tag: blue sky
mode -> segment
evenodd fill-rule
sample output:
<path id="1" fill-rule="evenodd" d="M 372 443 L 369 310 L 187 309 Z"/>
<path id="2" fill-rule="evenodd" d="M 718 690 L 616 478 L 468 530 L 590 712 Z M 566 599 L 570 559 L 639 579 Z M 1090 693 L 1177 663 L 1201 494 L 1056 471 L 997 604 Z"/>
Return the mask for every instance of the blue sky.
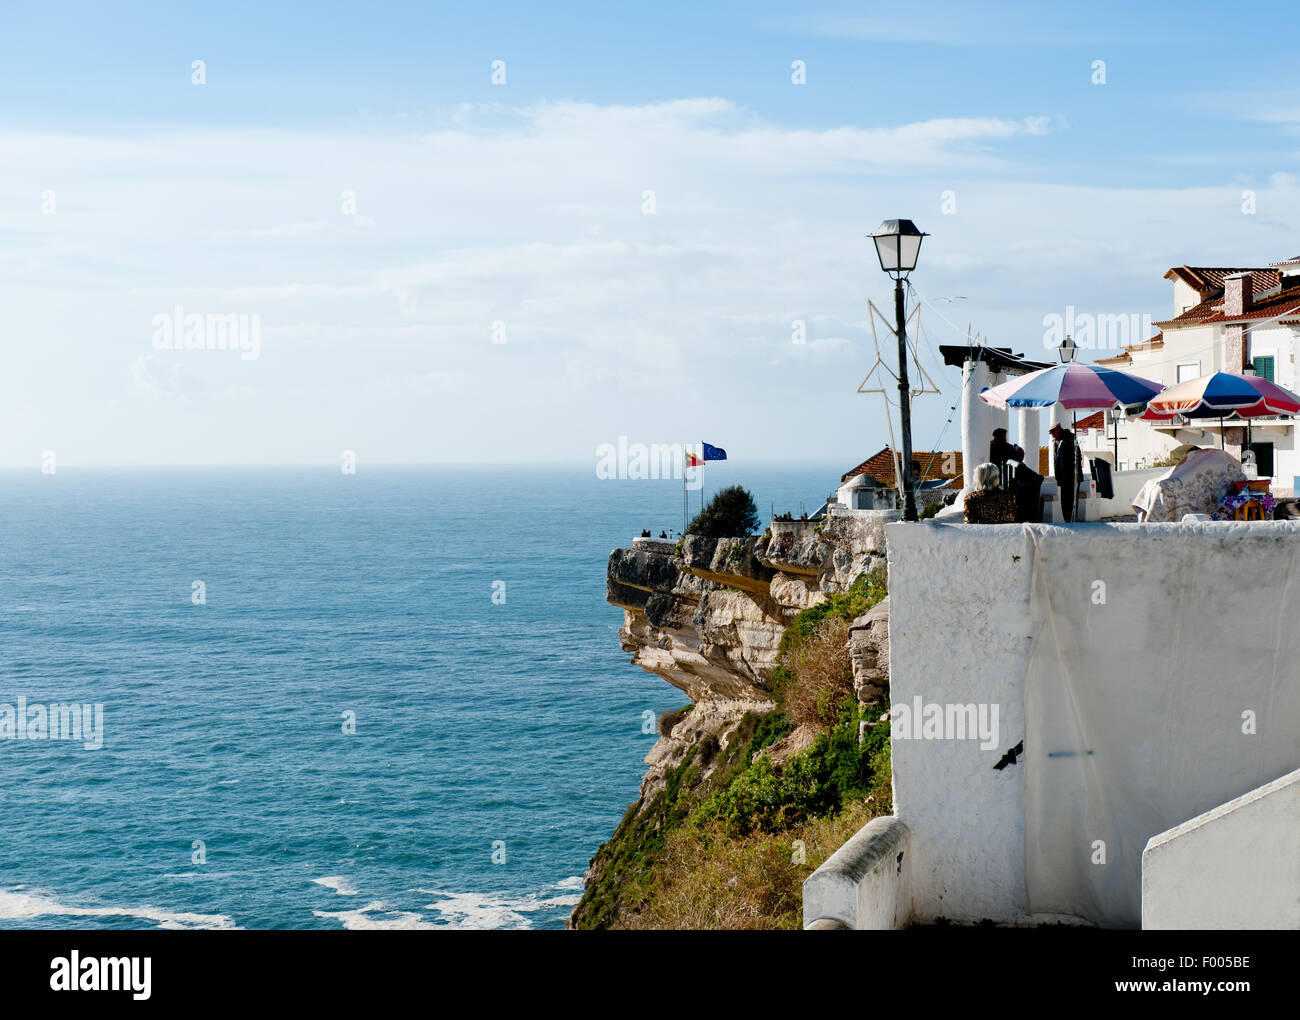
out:
<path id="1" fill-rule="evenodd" d="M 126 13 L 91 4 L 9 4 L 0 63 L 0 296 L 7 310 L 0 398 L 0 464 L 32 466 L 51 448 L 65 465 L 336 462 L 344 448 L 366 462 L 592 460 L 599 443 L 709 439 L 743 459 L 862 459 L 885 441 L 880 400 L 853 393 L 874 359 L 865 302 L 889 300 L 866 236 L 884 217 L 909 216 L 930 233 L 913 283 L 926 300 L 921 358 L 946 393 L 917 399 L 917 448 L 957 443 L 947 419 L 957 373 L 934 366 L 931 347 L 962 339 L 969 323 L 992 341 L 1041 358 L 1044 316 L 1079 311 L 1164 317 L 1172 300 L 1163 273 L 1171 264 L 1262 264 L 1297 254 L 1300 85 L 1290 7 L 1258 3 L 1247 18 L 1217 5 L 841 4 L 488 5 L 133 4 Z M 153 319 L 178 307 L 205 316 L 258 315 L 260 354 L 157 349 Z M 791 83 L 792 61 L 805 61 L 806 85 Z M 204 60 L 205 84 L 192 84 L 192 61 Z M 806 322 L 806 344 L 792 343 L 793 322 Z M 506 84 L 491 82 L 495 60 L 505 61 Z"/>

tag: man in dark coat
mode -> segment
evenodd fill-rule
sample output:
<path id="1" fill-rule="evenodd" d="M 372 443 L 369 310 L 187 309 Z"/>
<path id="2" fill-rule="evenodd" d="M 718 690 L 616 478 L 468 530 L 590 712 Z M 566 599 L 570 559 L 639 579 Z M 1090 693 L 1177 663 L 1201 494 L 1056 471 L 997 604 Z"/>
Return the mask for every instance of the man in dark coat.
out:
<path id="1" fill-rule="evenodd" d="M 1007 442 L 1007 431 L 1004 427 L 993 430 L 989 461 L 997 465 L 1001 473 L 1002 487 L 1010 488 L 1006 464 L 1008 460 L 1024 461 L 1024 451 L 1020 446 Z"/>
<path id="2" fill-rule="evenodd" d="M 1082 480 L 1082 469 L 1074 433 L 1055 422 L 1048 431 L 1056 445 L 1053 465 L 1055 478 L 1058 484 L 1064 520 L 1071 523 L 1074 519 L 1075 504 L 1079 485 Z"/>

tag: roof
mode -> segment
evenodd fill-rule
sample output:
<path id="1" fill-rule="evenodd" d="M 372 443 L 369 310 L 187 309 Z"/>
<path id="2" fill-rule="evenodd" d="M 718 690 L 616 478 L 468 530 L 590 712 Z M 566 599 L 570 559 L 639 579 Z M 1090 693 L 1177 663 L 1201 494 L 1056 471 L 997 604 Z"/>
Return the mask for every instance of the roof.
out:
<path id="1" fill-rule="evenodd" d="M 1201 294 L 1223 289 L 1223 280 L 1230 276 L 1242 273 L 1251 273 L 1254 280 L 1259 273 L 1271 276 L 1274 281 L 1270 286 L 1275 286 L 1277 274 L 1271 268 L 1233 267 L 1197 267 L 1181 266 L 1172 268 L 1165 273 L 1165 278 L 1179 278 Z M 1261 287 L 1256 283 L 1256 291 L 1268 289 L 1268 286 Z"/>
<path id="2" fill-rule="evenodd" d="M 962 452 L 958 451 L 914 452 L 913 459 L 921 465 L 921 481 L 945 480 L 963 475 Z M 865 474 L 884 487 L 897 487 L 894 453 L 888 446 L 841 476 L 841 485 L 859 475 Z M 953 474 L 946 474 L 942 469 L 945 464 L 953 465 Z"/>
<path id="3" fill-rule="evenodd" d="M 1296 265 L 1300 265 L 1300 254 L 1290 259 L 1270 264 L 1270 266 L 1276 268 Z"/>
<path id="4" fill-rule="evenodd" d="M 1075 424 L 1075 430 L 1096 429 L 1103 429 L 1105 426 L 1105 415 L 1103 411 L 1097 411 L 1079 420 Z"/>
<path id="5" fill-rule="evenodd" d="M 1170 269 L 1164 277 L 1181 279 L 1203 296 L 1200 302 L 1170 319 L 1154 323 L 1163 328 L 1202 325 L 1212 321 L 1219 322 L 1226 321 L 1220 312 L 1223 301 L 1223 281 L 1228 277 L 1243 273 L 1250 273 L 1252 298 L 1257 298 L 1281 287 L 1281 273 L 1275 268 L 1242 269 L 1236 268 L 1196 268 L 1183 266 Z M 1245 318 L 1258 316 L 1248 314 Z"/>
<path id="6" fill-rule="evenodd" d="M 1011 348 L 982 345 L 939 345 L 939 351 L 946 365 L 952 367 L 960 367 L 966 360 L 976 360 L 985 362 L 993 372 L 1010 372 L 1017 375 L 1045 368 L 1052 367 L 1051 363 L 1031 361 L 1013 352 Z"/>
<path id="7" fill-rule="evenodd" d="M 1108 364 L 1131 363 L 1130 352 L 1137 351 L 1159 350 L 1164 347 L 1163 332 L 1158 332 L 1156 335 L 1141 343 L 1129 345 L 1125 345 L 1120 348 L 1121 353 L 1112 357 L 1095 359 L 1095 364 Z"/>
<path id="8" fill-rule="evenodd" d="M 1240 314 L 1225 315 L 1220 306 L 1201 320 L 1202 324 L 1247 321 L 1266 318 L 1280 317 L 1285 314 L 1300 310 L 1300 291 L 1293 288 L 1262 299 L 1257 299 L 1250 309 Z"/>
<path id="9" fill-rule="evenodd" d="M 939 451 L 918 453 L 914 450 L 914 458 L 921 466 L 921 483 L 951 479 L 951 488 L 961 488 L 964 471 L 962 451 Z M 841 485 L 861 474 L 866 474 L 882 486 L 893 488 L 897 487 L 894 456 L 888 446 L 841 476 Z M 1050 473 L 1050 450 L 1046 447 L 1039 447 L 1038 473 L 1046 475 Z M 941 470 L 947 464 L 953 467 L 953 476 L 947 475 Z"/>

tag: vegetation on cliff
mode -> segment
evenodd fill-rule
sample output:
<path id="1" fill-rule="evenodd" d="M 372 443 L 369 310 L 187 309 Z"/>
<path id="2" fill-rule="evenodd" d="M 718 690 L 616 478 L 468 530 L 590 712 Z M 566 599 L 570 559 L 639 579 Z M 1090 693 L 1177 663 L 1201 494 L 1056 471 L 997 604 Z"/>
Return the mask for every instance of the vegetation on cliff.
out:
<path id="1" fill-rule="evenodd" d="M 801 924 L 801 886 L 804 879 L 870 818 L 892 811 L 888 724 L 878 722 L 888 706 L 880 701 L 864 707 L 855 700 L 847 640 L 847 624 L 886 596 L 886 578 L 881 571 L 859 578 L 848 591 L 800 613 L 785 632 L 772 682 L 775 711 L 745 716 L 724 748 L 711 736 L 691 748 L 650 803 L 631 806 L 613 836 L 594 856 L 586 890 L 570 921 L 577 928 L 798 928 Z M 801 734 L 806 738 L 793 753 L 777 754 Z"/>
<path id="2" fill-rule="evenodd" d="M 740 485 L 734 485 L 718 490 L 687 528 L 686 533 L 710 537 L 747 537 L 756 533 L 759 526 L 758 510 L 751 493 Z"/>

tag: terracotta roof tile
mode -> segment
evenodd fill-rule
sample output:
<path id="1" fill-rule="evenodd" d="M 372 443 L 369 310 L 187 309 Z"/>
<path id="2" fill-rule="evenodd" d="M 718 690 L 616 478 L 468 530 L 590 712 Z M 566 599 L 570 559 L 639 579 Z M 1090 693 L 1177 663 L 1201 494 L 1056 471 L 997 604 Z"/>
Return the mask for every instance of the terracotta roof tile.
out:
<path id="1" fill-rule="evenodd" d="M 949 478 L 955 475 L 960 479 L 963 473 L 962 453 L 958 451 L 937 451 L 933 453 L 914 451 L 912 456 L 921 466 L 921 481 L 928 481 Z M 841 484 L 860 474 L 866 474 L 882 485 L 892 487 L 897 486 L 894 455 L 890 448 L 886 447 L 842 476 Z M 951 474 L 943 472 L 944 464 L 951 464 L 953 469 Z"/>
<path id="2" fill-rule="evenodd" d="M 1300 294 L 1293 289 L 1256 302 L 1248 311 L 1242 314 L 1229 316 L 1224 314 L 1221 308 L 1202 319 L 1202 323 L 1212 323 L 1235 322 L 1280 316 L 1300 309 Z"/>
<path id="3" fill-rule="evenodd" d="M 963 479 L 963 456 L 961 451 L 942 451 L 918 453 L 914 451 L 914 459 L 920 463 L 922 471 L 922 482 L 953 477 L 949 487 L 961 489 Z M 889 487 L 896 487 L 893 455 L 890 448 L 886 447 L 841 477 L 841 484 L 860 474 L 866 473 L 880 484 Z M 1045 475 L 1050 473 L 1050 448 L 1039 446 L 1038 472 Z M 942 469 L 946 462 L 954 468 L 952 476 L 945 473 Z"/>
<path id="4" fill-rule="evenodd" d="M 1221 315 L 1221 308 L 1223 300 L 1223 279 L 1227 276 L 1242 272 L 1251 272 L 1252 296 L 1261 295 L 1280 286 L 1282 276 L 1275 268 L 1257 269 L 1201 268 L 1181 267 L 1177 270 L 1171 270 L 1165 276 L 1176 275 L 1185 278 L 1183 270 L 1194 274 L 1199 278 L 1212 283 L 1208 290 L 1197 290 L 1206 295 L 1202 301 L 1171 319 L 1155 322 L 1158 327 L 1179 327 L 1203 324 L 1210 321 L 1224 321 Z"/>

